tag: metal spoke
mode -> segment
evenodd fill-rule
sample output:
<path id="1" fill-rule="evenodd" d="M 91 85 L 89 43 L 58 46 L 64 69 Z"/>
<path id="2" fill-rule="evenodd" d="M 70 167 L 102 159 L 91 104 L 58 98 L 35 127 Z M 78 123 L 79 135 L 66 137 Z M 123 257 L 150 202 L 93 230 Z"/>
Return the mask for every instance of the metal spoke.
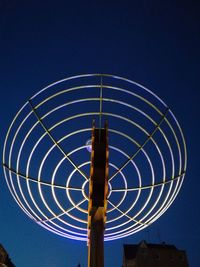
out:
<path id="1" fill-rule="evenodd" d="M 164 121 L 168 111 L 169 111 L 169 107 L 163 115 L 160 121 L 156 126 L 154 130 L 152 132 L 148 137 L 132 156 L 115 172 L 110 178 L 109 176 L 109 180 L 113 179 L 114 177 L 128 165 L 130 161 L 134 159 L 138 154 L 151 139 L 156 132 L 159 128 L 163 121 Z"/>
<path id="2" fill-rule="evenodd" d="M 59 144 L 54 138 L 50 132 L 46 127 L 41 119 L 38 115 L 30 100 L 28 101 L 30 105 L 32 110 L 40 124 L 45 131 L 53 142 L 65 157 L 79 173 L 86 179 L 88 179 L 87 177 L 77 166 L 70 158 L 65 152 Z"/>
<path id="3" fill-rule="evenodd" d="M 53 187 L 66 190 L 66 189 L 69 190 L 78 191 L 82 191 L 82 188 L 72 187 L 68 187 L 60 185 L 48 183 L 49 182 L 44 182 L 40 180 L 33 178 L 29 176 L 26 176 L 26 175 L 19 172 L 18 172 L 12 168 L 7 166 L 6 164 L 3 164 L 3 168 L 4 167 L 8 170 L 13 173 L 17 176 L 19 176 L 24 179 L 39 184 L 51 187 Z"/>
<path id="4" fill-rule="evenodd" d="M 185 175 L 185 172 L 183 172 L 183 173 L 175 177 L 170 180 L 169 179 L 162 182 L 149 185 L 139 187 L 129 188 L 123 188 L 111 189 L 111 192 L 126 192 L 124 191 L 128 192 L 142 190 L 149 189 L 161 186 L 167 184 L 172 183 L 177 180 L 181 178 Z"/>
<path id="5" fill-rule="evenodd" d="M 121 210 L 110 201 L 108 199 L 108 203 L 112 206 L 119 212 L 124 216 L 128 218 L 130 220 L 128 221 L 133 221 L 138 224 L 141 225 L 149 225 L 145 223 L 143 223 L 131 217 L 125 212 L 124 212 Z"/>
<path id="6" fill-rule="evenodd" d="M 37 222 L 45 222 L 52 221 L 59 218 L 60 217 L 66 214 L 67 216 L 69 213 L 69 212 L 75 209 L 85 202 L 87 200 L 85 199 L 84 199 L 80 201 L 75 205 L 69 208 L 65 211 L 57 215 L 52 217 L 45 220 L 41 220 Z"/>

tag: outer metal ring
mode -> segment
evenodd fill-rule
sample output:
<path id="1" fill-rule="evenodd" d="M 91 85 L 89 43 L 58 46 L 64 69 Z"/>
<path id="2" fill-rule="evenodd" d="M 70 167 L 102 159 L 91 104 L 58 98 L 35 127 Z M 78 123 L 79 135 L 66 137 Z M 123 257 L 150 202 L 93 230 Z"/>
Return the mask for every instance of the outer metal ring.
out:
<path id="1" fill-rule="evenodd" d="M 109 162 L 110 169 L 109 178 L 109 189 L 107 219 L 105 234 L 105 241 L 121 238 L 137 232 L 148 226 L 160 217 L 169 207 L 177 196 L 183 182 L 186 170 L 187 160 L 185 140 L 179 123 L 170 109 L 162 100 L 147 88 L 131 80 L 112 75 L 102 74 L 87 74 L 67 78 L 48 85 L 28 100 L 15 116 L 8 130 L 5 140 L 3 154 L 3 163 L 6 182 L 11 193 L 17 203 L 28 216 L 41 226 L 59 235 L 76 240 L 87 241 L 87 211 L 88 199 L 86 191 L 88 185 L 90 168 L 90 154 L 87 149 L 86 141 L 91 138 L 92 119 L 95 119 L 97 126 L 101 128 L 103 121 L 108 120 L 109 130 L 109 149 L 110 153 Z"/>

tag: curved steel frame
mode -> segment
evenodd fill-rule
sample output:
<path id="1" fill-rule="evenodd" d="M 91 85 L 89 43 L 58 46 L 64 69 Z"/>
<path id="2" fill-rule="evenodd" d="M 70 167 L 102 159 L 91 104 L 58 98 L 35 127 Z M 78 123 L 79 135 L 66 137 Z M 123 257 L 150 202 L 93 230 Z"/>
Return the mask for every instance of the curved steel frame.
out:
<path id="1" fill-rule="evenodd" d="M 183 134 L 178 122 L 172 112 L 164 102 L 147 88 L 135 82 L 118 76 L 103 74 L 87 74 L 67 78 L 51 84 L 30 98 L 15 116 L 8 130 L 4 144 L 3 157 L 3 163 L 5 176 L 8 187 L 13 197 L 26 214 L 38 224 L 59 235 L 78 240 L 87 240 L 87 218 L 80 216 L 87 216 L 87 208 L 82 208 L 89 200 L 86 191 L 89 181 L 88 175 L 84 172 L 84 168 L 90 166 L 90 161 L 83 161 L 79 164 L 73 159 L 86 148 L 85 143 L 74 148 L 70 151 L 66 152 L 62 144 L 71 138 L 78 137 L 91 132 L 91 127 L 76 129 L 69 133 L 65 134 L 57 139 L 53 133 L 61 126 L 72 123 L 82 119 L 92 121 L 93 117 L 99 117 L 99 127 L 100 129 L 104 118 L 109 121 L 117 121 L 121 124 L 128 125 L 142 134 L 140 135 L 146 136 L 145 140 L 138 140 L 138 137 L 133 136 L 125 129 L 119 129 L 117 124 L 110 127 L 107 133 L 132 144 L 137 149 L 131 154 L 125 149 L 109 142 L 109 150 L 125 160 L 122 164 L 118 164 L 110 159 L 109 165 L 114 171 L 108 179 L 108 208 L 107 213 L 108 217 L 106 225 L 105 240 L 111 240 L 121 238 L 143 229 L 160 217 L 169 207 L 177 195 L 183 182 L 186 170 L 187 159 L 186 152 L 186 146 Z M 47 137 L 51 141 L 51 145 L 47 150 L 38 167 L 37 178 L 31 175 L 30 170 L 36 152 Z M 56 149 L 62 156 L 56 165 L 50 179 L 41 177 L 46 163 Z M 26 157 L 26 166 L 24 170 L 20 169 L 29 140 L 35 131 L 43 129 L 43 133 L 39 132 L 37 141 L 32 146 L 30 152 Z M 155 170 L 156 166 L 147 148 L 149 144 L 153 146 L 160 160 L 162 172 L 162 177 L 157 178 Z M 72 169 L 69 174 L 64 185 L 56 182 L 58 172 L 64 163 L 69 164 Z M 150 173 L 149 183 L 145 183 L 137 162 L 138 155 L 142 155 Z M 45 123 L 51 116 L 55 116 L 64 109 L 77 111 L 73 114 L 59 119 L 49 127 Z M 147 121 L 151 127 L 147 128 L 141 123 L 126 115 L 120 113 L 121 109 L 128 110 Z M 55 190 L 66 190 L 66 197 L 71 205 L 66 209 L 59 200 Z M 131 167 L 137 179 L 138 186 L 128 185 L 132 177 L 127 177 L 126 168 Z M 46 198 L 44 192 L 44 187 L 50 191 L 53 201 L 60 212 L 55 212 Z M 80 187 L 72 186 L 71 182 L 77 174 L 85 180 Z M 86 112 L 78 109 L 79 105 L 92 106 L 95 104 L 99 108 Z M 42 203 L 43 207 L 39 204 L 32 191 L 32 184 L 37 185 L 38 197 Z M 79 202 L 75 201 L 71 195 L 72 192 L 80 192 L 83 197 Z M 140 209 L 136 208 L 144 191 L 148 192 L 145 200 Z M 128 207 L 123 206 L 128 198 L 128 193 L 135 193 L 132 203 L 128 203 Z M 51 107 L 51 101 L 57 100 L 61 95 L 64 102 Z M 84 96 L 85 90 L 97 91 L 99 95 Z M 165 153 L 158 140 L 162 139 L 169 156 L 165 160 Z M 118 176 L 123 186 L 114 188 L 113 183 Z M 104 108 L 108 103 L 110 107 L 118 107 L 119 112 Z M 111 198 L 116 194 L 120 194 L 120 199 L 115 203 Z M 156 188 L 160 190 L 152 205 L 151 204 Z M 167 178 L 168 162 L 170 162 L 171 174 Z M 67 98 L 72 93 L 80 98 Z M 141 107 L 136 105 L 133 101 L 141 103 Z M 30 121 L 29 129 L 25 127 Z M 75 83 L 80 80 L 80 85 Z M 43 115 L 39 113 L 44 110 Z M 59 87 L 54 91 L 55 86 Z M 27 133 L 24 134 L 24 127 Z M 75 210 L 79 215 L 74 214 Z M 119 100 L 118 95 L 122 96 Z"/>

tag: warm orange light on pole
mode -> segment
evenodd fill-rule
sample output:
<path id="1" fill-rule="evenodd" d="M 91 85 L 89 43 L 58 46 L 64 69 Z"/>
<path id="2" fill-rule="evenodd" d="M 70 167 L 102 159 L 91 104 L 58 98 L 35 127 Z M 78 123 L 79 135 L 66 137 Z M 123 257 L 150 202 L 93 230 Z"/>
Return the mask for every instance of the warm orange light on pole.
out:
<path id="1" fill-rule="evenodd" d="M 95 128 L 95 124 L 93 122 L 92 135 L 92 142 L 91 161 L 90 178 L 89 193 L 88 216 L 88 267 L 104 267 L 104 232 L 106 219 L 108 188 L 108 134 L 107 123 L 105 124 L 105 128 Z"/>

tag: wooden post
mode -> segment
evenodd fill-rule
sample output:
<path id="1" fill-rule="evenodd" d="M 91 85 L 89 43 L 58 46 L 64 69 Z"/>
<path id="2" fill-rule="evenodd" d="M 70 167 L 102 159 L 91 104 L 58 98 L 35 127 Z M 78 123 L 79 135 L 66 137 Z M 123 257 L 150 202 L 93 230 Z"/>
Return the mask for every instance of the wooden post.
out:
<path id="1" fill-rule="evenodd" d="M 107 123 L 105 124 L 105 128 L 96 128 L 93 122 L 92 135 L 92 143 L 91 160 L 90 177 L 89 194 L 88 217 L 88 267 L 104 267 L 104 232 L 106 220 L 107 203 L 108 187 L 108 132 Z"/>

